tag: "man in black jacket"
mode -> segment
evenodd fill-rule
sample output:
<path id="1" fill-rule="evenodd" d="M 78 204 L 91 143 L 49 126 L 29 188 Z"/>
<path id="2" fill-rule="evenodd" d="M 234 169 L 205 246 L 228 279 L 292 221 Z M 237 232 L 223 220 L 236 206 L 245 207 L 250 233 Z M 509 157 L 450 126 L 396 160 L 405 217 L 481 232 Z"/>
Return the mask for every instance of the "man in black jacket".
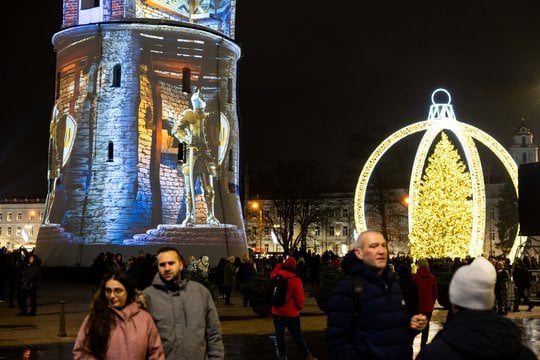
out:
<path id="1" fill-rule="evenodd" d="M 346 254 L 342 262 L 342 268 L 347 277 L 339 282 L 329 302 L 328 309 L 327 338 L 328 350 L 333 360 L 348 359 L 377 359 L 408 360 L 412 359 L 413 353 L 412 345 L 414 338 L 426 325 L 426 315 L 419 314 L 411 316 L 407 313 L 404 299 L 399 286 L 388 266 L 388 250 L 387 243 L 381 232 L 369 230 L 360 234 L 354 249 Z M 356 301 L 355 291 L 360 287 L 354 281 L 353 277 L 361 277 L 362 290 L 361 295 L 361 301 Z"/>

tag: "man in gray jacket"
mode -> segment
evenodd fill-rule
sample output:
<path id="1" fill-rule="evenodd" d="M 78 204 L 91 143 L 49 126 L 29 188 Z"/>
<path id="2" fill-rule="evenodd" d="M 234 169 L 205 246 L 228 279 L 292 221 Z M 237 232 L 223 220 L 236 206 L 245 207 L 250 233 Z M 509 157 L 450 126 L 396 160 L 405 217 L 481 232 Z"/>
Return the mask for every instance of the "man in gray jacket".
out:
<path id="1" fill-rule="evenodd" d="M 167 360 L 224 359 L 224 347 L 222 339 L 219 317 L 210 291 L 198 282 L 181 278 L 183 264 L 179 251 L 173 247 L 164 247 L 157 251 L 158 272 L 153 279 L 152 284 L 143 291 L 148 308 L 160 333 L 166 358 Z"/>

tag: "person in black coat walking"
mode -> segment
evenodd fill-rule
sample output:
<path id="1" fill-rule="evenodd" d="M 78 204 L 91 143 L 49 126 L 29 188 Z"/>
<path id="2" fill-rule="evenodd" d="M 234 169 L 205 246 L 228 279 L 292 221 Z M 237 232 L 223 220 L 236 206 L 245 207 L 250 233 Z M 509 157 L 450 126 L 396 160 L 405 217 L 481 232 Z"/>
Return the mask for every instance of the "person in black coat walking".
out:
<path id="1" fill-rule="evenodd" d="M 35 316 L 37 308 L 37 290 L 39 289 L 41 278 L 41 260 L 36 254 L 30 254 L 28 257 L 28 263 L 24 271 L 22 283 L 20 291 L 20 302 L 19 300 L 20 312 L 16 315 L 23 316 L 21 315 Z M 30 299 L 30 310 L 28 313 L 28 306 L 27 302 L 28 296 Z"/>
<path id="2" fill-rule="evenodd" d="M 531 311 L 534 307 L 531 302 L 527 295 L 527 292 L 531 285 L 532 279 L 530 273 L 526 267 L 521 259 L 517 259 L 514 265 L 513 276 L 515 287 L 515 298 L 514 307 L 513 311 L 518 313 L 519 309 L 520 300 L 523 299 L 528 307 L 527 311 Z"/>
<path id="3" fill-rule="evenodd" d="M 243 303 L 243 307 L 247 307 L 249 305 L 249 283 L 252 278 L 257 274 L 257 270 L 256 270 L 252 259 L 248 255 L 244 255 L 243 259 L 238 268 L 237 277 L 237 282 L 239 286 L 242 295 Z"/>

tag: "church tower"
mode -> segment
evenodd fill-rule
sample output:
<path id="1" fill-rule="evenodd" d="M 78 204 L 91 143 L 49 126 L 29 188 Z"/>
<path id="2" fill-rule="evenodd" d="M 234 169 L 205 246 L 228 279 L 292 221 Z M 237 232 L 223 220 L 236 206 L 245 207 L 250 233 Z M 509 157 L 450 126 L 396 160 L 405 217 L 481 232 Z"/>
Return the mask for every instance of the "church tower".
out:
<path id="1" fill-rule="evenodd" d="M 518 165 L 525 163 L 538 162 L 538 145 L 534 142 L 534 138 L 532 132 L 526 125 L 523 119 L 522 119 L 521 123 L 514 133 L 512 143 L 510 147 L 509 151 L 512 157 Z"/>
<path id="2" fill-rule="evenodd" d="M 55 101 L 50 128 L 48 181 L 49 186 L 44 219 L 37 240 L 37 250 L 49 265 L 87 265 L 100 250 L 136 254 L 142 245 L 175 245 L 191 255 L 209 255 L 214 262 L 228 255 L 242 256 L 247 250 L 239 193 L 239 130 L 236 103 L 236 77 L 240 48 L 234 41 L 236 0 L 64 0 L 62 29 L 52 39 L 57 56 Z"/>

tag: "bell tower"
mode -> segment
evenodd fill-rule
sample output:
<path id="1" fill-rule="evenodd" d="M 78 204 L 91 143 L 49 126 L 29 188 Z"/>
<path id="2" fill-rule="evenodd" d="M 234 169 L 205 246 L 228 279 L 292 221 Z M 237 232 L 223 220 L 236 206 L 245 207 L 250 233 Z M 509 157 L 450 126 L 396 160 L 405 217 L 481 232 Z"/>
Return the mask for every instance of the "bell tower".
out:
<path id="1" fill-rule="evenodd" d="M 509 151 L 512 157 L 518 165 L 525 163 L 538 162 L 538 145 L 534 142 L 534 138 L 533 134 L 530 129 L 526 125 L 523 118 L 519 127 L 515 130 L 512 140 L 513 138 Z"/>

